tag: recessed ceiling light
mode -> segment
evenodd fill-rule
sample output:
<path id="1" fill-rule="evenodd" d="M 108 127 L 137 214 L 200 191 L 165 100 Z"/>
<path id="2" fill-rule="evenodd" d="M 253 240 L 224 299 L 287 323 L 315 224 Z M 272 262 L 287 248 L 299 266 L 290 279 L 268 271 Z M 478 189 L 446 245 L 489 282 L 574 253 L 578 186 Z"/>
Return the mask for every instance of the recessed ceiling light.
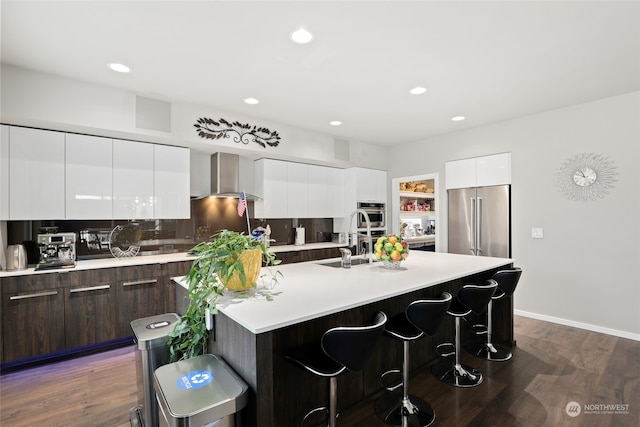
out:
<path id="1" fill-rule="evenodd" d="M 120 63 L 109 63 L 108 66 L 111 70 L 121 73 L 128 73 L 131 71 L 130 67 Z"/>
<path id="2" fill-rule="evenodd" d="M 258 99 L 251 97 L 247 97 L 249 98 L 245 98 L 244 101 L 247 104 L 254 105 L 259 103 L 260 101 Z"/>
<path id="3" fill-rule="evenodd" d="M 451 118 L 452 121 L 460 121 L 465 120 L 465 117 L 463 116 L 456 116 Z"/>
<path id="4" fill-rule="evenodd" d="M 328 123 L 331 125 L 334 126 L 339 126 L 343 123 L 341 121 L 335 120 Z"/>
<path id="5" fill-rule="evenodd" d="M 413 88 L 409 91 L 409 92 L 414 95 L 424 94 L 428 90 L 424 87 L 418 86 Z"/>
<path id="6" fill-rule="evenodd" d="M 305 44 L 311 42 L 313 39 L 313 34 L 303 28 L 301 28 L 291 33 L 290 37 L 293 41 L 300 44 Z"/>

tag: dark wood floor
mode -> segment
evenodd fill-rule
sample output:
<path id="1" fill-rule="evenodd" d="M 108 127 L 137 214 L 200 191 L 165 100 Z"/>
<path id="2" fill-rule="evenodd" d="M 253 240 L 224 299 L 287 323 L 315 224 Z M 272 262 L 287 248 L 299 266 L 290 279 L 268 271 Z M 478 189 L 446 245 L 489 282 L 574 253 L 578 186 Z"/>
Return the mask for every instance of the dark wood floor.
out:
<path id="1" fill-rule="evenodd" d="M 605 335 L 517 316 L 515 320 L 515 333 L 518 345 L 513 350 L 515 358 L 505 363 L 489 363 L 464 353 L 462 360 L 484 373 L 486 379 L 480 386 L 470 389 L 459 389 L 440 382 L 427 371 L 415 373 L 410 383 L 410 391 L 431 403 L 436 412 L 436 426 L 599 426 L 640 426 L 640 342 Z M 0 377 L 0 426 L 94 426 L 129 427 L 129 410 L 137 404 L 138 392 L 135 364 L 136 347 L 132 346 L 5 374 Z M 368 403 L 341 415 L 339 425 L 343 427 L 372 427 L 385 425 L 373 414 L 373 402 Z M 564 409 L 572 401 L 579 402 L 582 413 L 572 419 Z M 619 413 L 606 413 L 608 409 L 592 405 L 616 405 Z"/>

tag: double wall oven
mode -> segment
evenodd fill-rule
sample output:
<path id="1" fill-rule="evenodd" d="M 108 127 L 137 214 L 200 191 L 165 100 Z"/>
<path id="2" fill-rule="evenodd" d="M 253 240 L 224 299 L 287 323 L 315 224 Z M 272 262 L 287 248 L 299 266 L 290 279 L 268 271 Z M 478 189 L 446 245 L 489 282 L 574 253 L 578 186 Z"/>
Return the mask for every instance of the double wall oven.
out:
<path id="1" fill-rule="evenodd" d="M 386 206 L 384 203 L 366 202 L 358 202 L 357 205 L 358 209 L 364 210 L 367 214 L 370 222 L 372 245 L 374 245 L 378 238 L 386 234 Z M 367 252 L 367 241 L 366 230 L 367 226 L 365 217 L 362 213 L 358 212 L 357 217 L 357 223 L 358 233 L 357 246 L 356 250 L 358 254 L 363 254 Z"/>
<path id="2" fill-rule="evenodd" d="M 386 228 L 386 207 L 384 203 L 358 202 L 357 207 L 363 210 L 368 214 L 371 228 Z M 357 218 L 358 223 L 357 228 L 366 228 L 367 226 L 364 215 L 359 212 Z"/>

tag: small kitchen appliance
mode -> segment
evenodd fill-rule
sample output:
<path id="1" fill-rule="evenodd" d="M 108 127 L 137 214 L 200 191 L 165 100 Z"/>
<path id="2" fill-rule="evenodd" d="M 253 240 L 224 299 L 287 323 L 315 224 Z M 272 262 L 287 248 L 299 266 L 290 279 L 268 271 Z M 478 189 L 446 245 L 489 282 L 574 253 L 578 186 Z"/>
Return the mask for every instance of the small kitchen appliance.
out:
<path id="1" fill-rule="evenodd" d="M 27 255 L 26 250 L 24 245 L 18 244 L 13 245 L 9 245 L 7 249 L 6 256 L 6 267 L 7 271 L 23 270 L 27 268 Z"/>
<path id="2" fill-rule="evenodd" d="M 37 234 L 37 242 L 40 253 L 40 259 L 35 270 L 53 269 L 58 268 L 73 268 L 76 264 L 76 237 L 75 233 L 55 233 L 51 234 Z"/>
<path id="3" fill-rule="evenodd" d="M 295 229 L 295 238 L 294 245 L 299 246 L 304 245 L 305 243 L 305 228 L 300 226 Z"/>

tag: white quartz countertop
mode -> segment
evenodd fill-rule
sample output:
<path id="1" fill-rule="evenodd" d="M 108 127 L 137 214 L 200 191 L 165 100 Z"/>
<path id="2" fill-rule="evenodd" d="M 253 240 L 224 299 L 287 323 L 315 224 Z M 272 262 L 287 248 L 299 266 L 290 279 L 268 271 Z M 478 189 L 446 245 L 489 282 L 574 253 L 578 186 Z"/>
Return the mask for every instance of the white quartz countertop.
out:
<path id="1" fill-rule="evenodd" d="M 0 271 L 0 277 L 6 277 L 23 275 L 42 274 L 61 272 L 65 272 L 77 270 L 86 270 L 140 265 L 174 262 L 193 260 L 195 257 L 189 255 L 185 252 L 178 253 L 132 257 L 120 258 L 105 258 L 89 260 L 79 260 L 74 268 L 41 270 L 37 271 L 32 267 L 25 270 L 11 271 Z"/>
<path id="2" fill-rule="evenodd" d="M 272 290 L 263 289 L 259 282 L 257 295 L 248 297 L 229 292 L 218 300 L 217 309 L 256 335 L 262 333 L 396 296 L 483 271 L 513 263 L 511 259 L 485 257 L 417 251 L 413 251 L 399 270 L 386 270 L 379 263 L 355 265 L 349 269 L 329 267 L 319 264 L 339 260 L 339 258 L 278 266 L 273 268 L 278 270 L 284 275 Z M 184 278 L 173 278 L 177 283 L 187 287 Z M 265 294 L 271 294 L 272 300 L 267 300 Z"/>

